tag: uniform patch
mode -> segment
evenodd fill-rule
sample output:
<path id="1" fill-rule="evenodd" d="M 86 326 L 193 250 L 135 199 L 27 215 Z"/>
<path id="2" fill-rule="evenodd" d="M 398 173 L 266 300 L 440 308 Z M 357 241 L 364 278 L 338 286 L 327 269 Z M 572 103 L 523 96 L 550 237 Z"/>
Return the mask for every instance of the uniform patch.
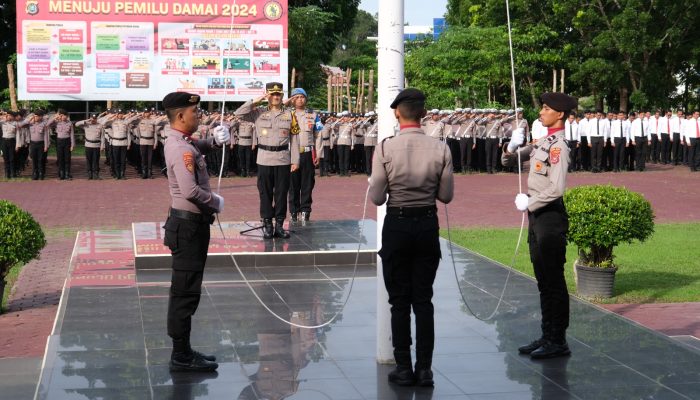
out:
<path id="1" fill-rule="evenodd" d="M 543 168 L 543 164 L 541 162 L 537 161 L 535 164 L 535 172 L 541 172 L 542 168 Z"/>
<path id="2" fill-rule="evenodd" d="M 555 148 L 557 147 L 550 149 L 550 161 L 552 165 L 559 164 L 557 163 L 561 160 L 560 159 L 561 148 Z"/>
<path id="3" fill-rule="evenodd" d="M 193 154 L 188 152 L 183 154 L 183 160 L 186 168 L 190 173 L 194 173 L 195 165 L 195 158 Z"/>

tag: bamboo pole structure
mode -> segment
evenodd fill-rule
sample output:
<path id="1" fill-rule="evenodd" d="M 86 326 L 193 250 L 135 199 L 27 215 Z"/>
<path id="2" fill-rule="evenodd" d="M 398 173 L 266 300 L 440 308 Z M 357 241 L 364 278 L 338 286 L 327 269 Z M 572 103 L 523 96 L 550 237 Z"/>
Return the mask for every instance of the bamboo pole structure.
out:
<path id="1" fill-rule="evenodd" d="M 18 111 L 16 90 L 15 81 L 14 68 L 13 64 L 7 64 L 8 79 L 9 85 L 10 96 L 11 108 L 12 111 Z"/>

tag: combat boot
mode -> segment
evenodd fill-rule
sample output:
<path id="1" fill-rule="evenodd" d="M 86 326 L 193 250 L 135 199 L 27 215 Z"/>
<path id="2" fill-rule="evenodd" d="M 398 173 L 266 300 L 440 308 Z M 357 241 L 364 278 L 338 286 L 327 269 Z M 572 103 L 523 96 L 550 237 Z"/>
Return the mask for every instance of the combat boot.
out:
<path id="1" fill-rule="evenodd" d="M 275 229 L 274 232 L 274 236 L 278 238 L 286 239 L 290 238 L 290 236 L 289 232 L 284 230 L 283 226 L 284 222 L 284 219 L 276 219 Z"/>
<path id="2" fill-rule="evenodd" d="M 270 219 L 263 219 L 263 238 L 266 239 L 272 239 L 274 235 L 272 220 Z"/>
<path id="3" fill-rule="evenodd" d="M 299 213 L 293 212 L 290 214 L 291 218 L 291 222 L 298 222 L 298 214 Z"/>
<path id="4" fill-rule="evenodd" d="M 388 381 L 396 384 L 400 386 L 411 386 L 415 384 L 416 379 L 412 367 L 412 363 L 410 350 L 394 350 L 394 356 L 396 364 L 396 368 L 388 374 Z"/>
<path id="5" fill-rule="evenodd" d="M 432 361 L 432 351 L 417 351 L 417 358 L 415 366 L 415 371 L 416 385 L 424 387 L 430 387 L 434 386 L 433 374 L 431 369 Z"/>
<path id="6" fill-rule="evenodd" d="M 301 212 L 301 218 L 303 222 L 308 222 L 310 219 L 310 212 Z"/>

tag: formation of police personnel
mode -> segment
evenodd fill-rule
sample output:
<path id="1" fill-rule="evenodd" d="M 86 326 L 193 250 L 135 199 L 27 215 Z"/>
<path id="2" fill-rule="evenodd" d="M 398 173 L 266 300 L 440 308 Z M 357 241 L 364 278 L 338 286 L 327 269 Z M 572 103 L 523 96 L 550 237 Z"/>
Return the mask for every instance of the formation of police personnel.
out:
<path id="1" fill-rule="evenodd" d="M 644 111 L 627 113 L 623 111 L 618 112 L 614 111 L 606 113 L 600 110 L 596 112 L 586 111 L 577 115 L 569 115 L 565 125 L 566 138 L 570 146 L 572 160 L 569 171 L 591 171 L 595 173 L 606 171 L 644 171 L 647 163 L 671 165 L 687 165 L 692 172 L 700 170 L 700 124 L 698 111 L 686 114 L 682 111 L 660 110 L 654 112 Z"/>

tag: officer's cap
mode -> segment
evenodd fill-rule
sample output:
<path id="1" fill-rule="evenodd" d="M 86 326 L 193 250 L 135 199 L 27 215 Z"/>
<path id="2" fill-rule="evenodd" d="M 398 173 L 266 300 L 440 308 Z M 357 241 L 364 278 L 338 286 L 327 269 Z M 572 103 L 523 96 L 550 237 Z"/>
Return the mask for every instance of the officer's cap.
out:
<path id="1" fill-rule="evenodd" d="M 417 89 L 413 88 L 407 88 L 400 92 L 393 101 L 390 106 L 392 109 L 396 109 L 400 103 L 411 103 L 423 106 L 425 103 L 426 98 L 423 92 Z"/>
<path id="2" fill-rule="evenodd" d="M 165 96 L 162 102 L 165 110 L 182 108 L 192 106 L 199 104 L 200 100 L 200 96 L 191 93 L 183 92 L 171 92 Z"/>
<path id="3" fill-rule="evenodd" d="M 43 110 L 39 109 L 35 111 L 34 110 L 34 114 L 37 116 L 43 116 L 47 113 Z"/>
<path id="4" fill-rule="evenodd" d="M 439 112 L 439 110 L 437 109 L 433 109 L 428 112 L 431 114 L 438 114 Z"/>
<path id="5" fill-rule="evenodd" d="M 473 110 L 470 108 L 466 108 L 462 110 L 464 113 L 471 113 Z"/>
<path id="6" fill-rule="evenodd" d="M 563 93 L 550 92 L 548 93 L 543 93 L 540 97 L 540 101 L 556 111 L 565 112 L 569 112 L 574 109 L 578 107 L 578 100 L 573 97 Z"/>
<path id="7" fill-rule="evenodd" d="M 266 84 L 266 90 L 267 94 L 284 94 L 283 88 L 283 84 L 278 82 L 270 82 Z"/>
<path id="8" fill-rule="evenodd" d="M 90 115 L 90 118 L 93 119 L 97 119 L 98 117 L 98 115 L 93 113 L 93 114 Z"/>
<path id="9" fill-rule="evenodd" d="M 8 114 L 10 114 L 12 116 L 17 117 L 15 116 L 19 116 L 22 114 L 18 111 L 9 111 Z"/>
<path id="10" fill-rule="evenodd" d="M 153 110 L 149 108 L 144 108 L 143 110 L 142 108 L 142 113 L 149 113 L 153 112 Z"/>
<path id="11" fill-rule="evenodd" d="M 516 109 L 515 111 L 519 113 L 523 112 L 523 108 L 516 108 Z"/>
<path id="12" fill-rule="evenodd" d="M 306 98 L 308 98 L 306 91 L 302 88 L 294 88 L 290 96 L 291 97 L 298 95 L 301 95 L 305 97 Z"/>
<path id="13" fill-rule="evenodd" d="M 59 114 L 64 115 L 68 115 L 65 109 L 64 109 L 58 108 L 60 109 L 57 109 L 56 113 Z"/>

